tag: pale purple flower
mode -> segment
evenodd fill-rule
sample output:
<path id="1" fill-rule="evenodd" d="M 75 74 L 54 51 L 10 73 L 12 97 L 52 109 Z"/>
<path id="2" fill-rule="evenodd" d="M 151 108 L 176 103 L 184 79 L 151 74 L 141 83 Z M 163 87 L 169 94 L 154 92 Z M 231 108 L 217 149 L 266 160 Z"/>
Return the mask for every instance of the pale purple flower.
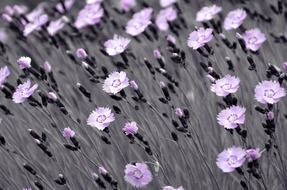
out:
<path id="1" fill-rule="evenodd" d="M 108 93 L 115 94 L 119 92 L 123 89 L 129 86 L 129 79 L 127 77 L 125 72 L 121 71 L 122 72 L 113 72 L 110 74 L 109 74 L 108 78 L 105 79 L 103 86 L 103 90 Z"/>
<path id="2" fill-rule="evenodd" d="M 266 113 L 266 116 L 267 120 L 272 121 L 274 118 L 274 112 L 270 111 Z"/>
<path id="3" fill-rule="evenodd" d="M 168 22 L 170 22 L 174 21 L 177 17 L 177 11 L 172 7 L 168 7 L 168 8 L 161 10 L 157 16 L 156 17 L 156 24 L 159 29 L 163 31 L 165 31 L 169 29 L 169 26 Z"/>
<path id="4" fill-rule="evenodd" d="M 120 54 L 124 52 L 131 40 L 127 38 L 125 38 L 116 34 L 114 34 L 113 39 L 110 39 L 105 42 L 104 45 L 106 49 L 106 51 L 110 56 L 114 56 Z"/>
<path id="5" fill-rule="evenodd" d="M 49 98 L 54 101 L 57 101 L 58 99 L 57 95 L 53 92 L 49 92 L 48 94 L 48 98 Z"/>
<path id="6" fill-rule="evenodd" d="M 86 59 L 84 58 L 88 57 L 88 55 L 86 51 L 84 51 L 86 50 L 82 48 L 78 48 L 76 51 L 76 54 L 77 58 L 82 59 Z"/>
<path id="7" fill-rule="evenodd" d="M 120 9 L 125 11 L 126 12 L 130 11 L 132 8 L 136 6 L 136 0 L 120 0 L 119 5 Z"/>
<path id="8" fill-rule="evenodd" d="M 34 84 L 31 88 L 31 81 L 29 79 L 24 83 L 19 85 L 16 90 L 13 94 L 12 98 L 15 103 L 22 103 L 31 96 L 38 87 L 38 84 Z"/>
<path id="9" fill-rule="evenodd" d="M 12 17 L 9 15 L 4 13 L 4 14 L 1 15 L 1 18 L 5 21 L 9 23 L 13 21 Z"/>
<path id="10" fill-rule="evenodd" d="M 54 21 L 53 22 L 52 20 L 47 28 L 48 33 L 52 36 L 53 36 L 60 30 L 64 27 L 66 22 L 64 18 L 62 17 Z"/>
<path id="11" fill-rule="evenodd" d="M 124 171 L 125 175 L 124 177 L 125 181 L 132 185 L 133 187 L 140 188 L 144 187 L 152 181 L 152 174 L 148 167 L 145 163 L 137 163 L 133 164 L 127 164 Z"/>
<path id="12" fill-rule="evenodd" d="M 101 4 L 97 3 L 92 3 L 94 4 L 88 4 L 79 12 L 76 20 L 74 24 L 76 28 L 80 29 L 86 26 L 90 25 L 94 25 L 100 22 L 104 14 L 104 10 L 102 9 Z"/>
<path id="13" fill-rule="evenodd" d="M 23 29 L 23 34 L 24 36 L 28 36 L 30 34 L 34 31 L 36 30 L 40 30 L 42 28 L 40 27 L 44 25 L 48 22 L 49 18 L 48 15 L 44 14 L 43 14 L 39 16 L 30 21 L 30 23 L 25 24 L 24 31 Z"/>
<path id="14" fill-rule="evenodd" d="M 170 186 L 164 186 L 162 190 L 183 190 L 185 189 L 181 186 L 177 188 Z"/>
<path id="15" fill-rule="evenodd" d="M 275 81 L 263 81 L 256 86 L 255 91 L 255 99 L 259 102 L 263 104 L 273 104 L 279 102 L 280 98 L 284 97 L 286 94 L 285 89 L 280 86 L 279 82 Z"/>
<path id="16" fill-rule="evenodd" d="M 252 51 L 257 51 L 266 40 L 265 34 L 261 32 L 258 28 L 254 28 L 256 29 L 247 30 L 242 36 L 245 43 L 246 48 Z"/>
<path id="17" fill-rule="evenodd" d="M 138 90 L 138 86 L 136 82 L 133 80 L 131 81 L 130 82 L 130 87 L 135 90 Z"/>
<path id="18" fill-rule="evenodd" d="M 5 83 L 7 78 L 10 74 L 10 72 L 7 66 L 0 68 L 0 87 L 1 89 L 4 83 Z"/>
<path id="19" fill-rule="evenodd" d="M 196 21 L 199 22 L 208 21 L 214 18 L 214 16 L 218 14 L 218 13 L 222 11 L 222 8 L 216 5 L 210 5 L 212 6 L 207 6 L 203 7 L 200 11 L 197 12 L 196 17 Z"/>
<path id="20" fill-rule="evenodd" d="M 111 111 L 111 109 L 103 107 L 99 107 L 92 111 L 92 112 L 89 116 L 87 120 L 87 124 L 100 130 L 103 130 L 109 126 L 111 122 L 113 122 L 115 120 L 114 115 Z"/>
<path id="21" fill-rule="evenodd" d="M 65 138 L 70 138 L 75 136 L 75 133 L 71 128 L 67 127 L 69 128 L 64 128 L 63 133 L 62 133 Z"/>
<path id="22" fill-rule="evenodd" d="M 51 64 L 47 61 L 45 61 L 43 66 L 45 71 L 45 72 L 50 73 L 52 70 L 52 68 Z"/>
<path id="23" fill-rule="evenodd" d="M 17 60 L 17 62 L 19 65 L 20 69 L 22 69 L 22 70 L 26 68 L 30 68 L 31 66 L 31 58 L 29 57 L 23 57 L 25 56 L 21 57 Z"/>
<path id="24" fill-rule="evenodd" d="M 247 14 L 245 10 L 241 9 L 235 9 L 237 10 L 230 11 L 226 17 L 224 21 L 224 27 L 226 30 L 237 29 L 243 22 L 247 16 Z"/>
<path id="25" fill-rule="evenodd" d="M 177 2 L 177 0 L 160 0 L 160 3 L 161 7 L 167 7 Z"/>
<path id="26" fill-rule="evenodd" d="M 161 57 L 161 52 L 157 49 L 156 48 L 153 52 L 153 54 L 156 59 L 160 59 L 162 56 Z"/>
<path id="27" fill-rule="evenodd" d="M 216 93 L 217 96 L 222 96 L 224 97 L 230 94 L 234 93 L 238 90 L 240 82 L 240 79 L 234 76 L 228 75 L 226 75 L 226 76 L 220 79 L 216 80 L 214 84 L 212 84 L 211 89 L 212 92 Z"/>
<path id="28" fill-rule="evenodd" d="M 145 8 L 138 12 L 133 15 L 132 19 L 129 20 L 126 26 L 126 32 L 131 35 L 134 36 L 136 36 L 142 33 L 151 23 L 151 18 L 153 10 L 152 8 Z"/>
<path id="29" fill-rule="evenodd" d="M 125 125 L 122 130 L 123 130 L 123 132 L 127 135 L 133 135 L 137 133 L 138 131 L 138 127 L 136 122 L 132 121 L 133 122 L 129 122 L 125 123 Z"/>
<path id="30" fill-rule="evenodd" d="M 28 7 L 24 5 L 15 5 L 13 6 L 14 12 L 14 14 L 18 15 L 22 15 L 26 13 L 28 11 Z"/>
<path id="31" fill-rule="evenodd" d="M 245 161 L 246 157 L 246 151 L 240 147 L 237 147 L 233 146 L 233 147 L 226 149 L 218 155 L 216 163 L 219 168 L 225 173 L 233 172 L 236 168 L 241 167 Z"/>
<path id="32" fill-rule="evenodd" d="M 67 11 L 71 9 L 75 1 L 76 0 L 65 0 L 64 2 L 65 8 Z M 59 3 L 56 5 L 56 9 L 61 13 L 65 13 L 63 12 L 65 11 L 61 3 Z"/>
<path id="33" fill-rule="evenodd" d="M 254 149 L 247 149 L 246 152 L 246 156 L 249 162 L 255 160 L 259 159 L 261 156 L 263 151 L 259 151 L 261 150 L 258 148 Z"/>
<path id="34" fill-rule="evenodd" d="M 195 50 L 199 48 L 204 46 L 207 43 L 213 39 L 213 33 L 212 35 L 213 29 L 209 28 L 205 29 L 202 27 L 200 27 L 200 28 L 190 33 L 189 36 L 187 43 L 189 47 L 193 48 Z"/>
<path id="35" fill-rule="evenodd" d="M 184 114 L 181 108 L 176 108 L 175 110 L 175 114 L 179 117 L 183 117 L 184 115 Z"/>
<path id="36" fill-rule="evenodd" d="M 222 126 L 227 129 L 234 129 L 238 127 L 238 125 L 243 124 L 244 124 L 245 120 L 245 116 L 246 108 L 239 106 L 232 106 L 230 107 L 225 109 L 220 112 L 217 116 L 218 123 Z"/>
<path id="37" fill-rule="evenodd" d="M 174 44 L 176 43 L 176 39 L 173 35 L 169 34 L 166 38 L 168 42 L 172 42 L 170 43 Z"/>
<path id="38" fill-rule="evenodd" d="M 4 8 L 3 12 L 6 13 L 6 14 L 11 16 L 14 15 L 14 11 L 13 7 L 9 6 L 11 5 L 6 5 Z"/>

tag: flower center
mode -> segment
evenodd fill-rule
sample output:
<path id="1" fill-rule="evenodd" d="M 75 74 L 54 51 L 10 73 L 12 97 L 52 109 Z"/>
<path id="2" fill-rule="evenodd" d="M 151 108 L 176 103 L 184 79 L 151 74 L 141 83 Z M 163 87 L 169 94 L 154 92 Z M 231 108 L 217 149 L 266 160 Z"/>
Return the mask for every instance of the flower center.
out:
<path id="1" fill-rule="evenodd" d="M 233 122 L 238 118 L 237 114 L 232 114 L 228 117 L 228 121 Z"/>
<path id="2" fill-rule="evenodd" d="M 205 38 L 205 36 L 203 35 L 199 35 L 197 39 L 197 42 L 202 42 Z"/>
<path id="3" fill-rule="evenodd" d="M 257 41 L 257 38 L 256 37 L 252 37 L 248 39 L 248 43 L 253 44 Z"/>
<path id="4" fill-rule="evenodd" d="M 220 87 L 224 90 L 228 90 L 231 89 L 232 85 L 231 87 L 231 84 L 228 83 L 223 85 Z"/>
<path id="5" fill-rule="evenodd" d="M 269 98 L 272 98 L 275 94 L 275 92 L 271 89 L 267 89 L 269 90 L 265 90 L 264 95 L 265 96 Z"/>
<path id="6" fill-rule="evenodd" d="M 133 172 L 133 176 L 137 179 L 139 179 L 143 177 L 143 175 L 141 171 L 137 169 Z"/>
<path id="7" fill-rule="evenodd" d="M 237 161 L 237 156 L 233 155 L 231 155 L 227 160 L 228 164 L 231 165 L 235 164 Z"/>
<path id="8" fill-rule="evenodd" d="M 107 117 L 105 115 L 101 115 L 97 117 L 96 121 L 100 123 L 101 123 L 105 121 Z"/>
<path id="9" fill-rule="evenodd" d="M 117 79 L 113 81 L 112 84 L 113 87 L 117 87 L 120 86 L 121 82 L 120 79 Z"/>

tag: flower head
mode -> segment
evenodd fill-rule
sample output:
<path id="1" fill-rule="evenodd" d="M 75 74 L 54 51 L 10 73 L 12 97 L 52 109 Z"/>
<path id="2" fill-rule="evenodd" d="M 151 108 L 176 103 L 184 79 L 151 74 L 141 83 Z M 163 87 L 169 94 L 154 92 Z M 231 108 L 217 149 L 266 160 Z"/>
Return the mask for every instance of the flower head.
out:
<path id="1" fill-rule="evenodd" d="M 184 114 L 181 108 L 176 108 L 175 110 L 175 114 L 179 117 L 183 117 L 184 115 Z"/>
<path id="2" fill-rule="evenodd" d="M 130 39 L 122 37 L 118 35 L 114 34 L 113 39 L 111 39 L 105 42 L 104 45 L 106 49 L 106 52 L 111 56 L 115 56 L 115 55 L 123 53 L 127 47 L 130 42 Z"/>
<path id="3" fill-rule="evenodd" d="M 0 68 L 0 89 L 6 81 L 7 78 L 10 74 L 10 72 L 7 66 Z"/>
<path id="4" fill-rule="evenodd" d="M 127 77 L 125 72 L 121 71 L 122 72 L 113 72 L 110 74 L 109 74 L 108 78 L 105 79 L 103 87 L 103 90 L 108 93 L 115 94 L 119 92 L 123 89 L 129 86 L 129 79 Z"/>
<path id="5" fill-rule="evenodd" d="M 207 43 L 213 39 L 213 33 L 212 35 L 213 29 L 209 28 L 205 29 L 202 27 L 190 33 L 189 36 L 187 43 L 189 47 L 193 48 L 195 50 L 199 48 L 204 46 Z"/>
<path id="6" fill-rule="evenodd" d="M 134 0 L 120 0 L 119 5 L 120 9 L 125 11 L 126 12 L 127 12 L 132 9 L 132 8 L 136 6 L 136 1 Z"/>
<path id="7" fill-rule="evenodd" d="M 92 111 L 92 112 L 89 116 L 87 120 L 87 124 L 91 126 L 91 127 L 95 127 L 100 130 L 103 130 L 109 126 L 111 122 L 113 122 L 115 120 L 114 115 L 111 111 L 111 109 L 103 107 L 99 107 Z"/>
<path id="8" fill-rule="evenodd" d="M 17 62 L 19 65 L 20 69 L 22 69 L 22 70 L 26 68 L 30 68 L 31 66 L 31 58 L 29 57 L 20 57 L 17 61 Z"/>
<path id="9" fill-rule="evenodd" d="M 235 29 L 239 27 L 243 22 L 247 16 L 247 14 L 245 10 L 241 9 L 235 9 L 237 10 L 230 11 L 224 21 L 224 28 L 227 30 Z"/>
<path id="10" fill-rule="evenodd" d="M 200 11 L 197 12 L 196 17 L 196 21 L 199 22 L 208 21 L 214 18 L 215 15 L 222 11 L 222 8 L 216 5 L 210 5 L 212 6 L 207 6 L 203 7 Z"/>
<path id="11" fill-rule="evenodd" d="M 227 149 L 222 152 L 218 155 L 216 163 L 217 165 L 223 172 L 228 173 L 233 171 L 237 168 L 242 166 L 246 158 L 246 151 L 240 147 L 236 147 L 234 146 L 232 147 Z"/>
<path id="12" fill-rule="evenodd" d="M 86 59 L 84 58 L 88 57 L 88 55 L 85 49 L 81 48 L 79 48 L 76 50 L 76 54 L 77 58 L 82 59 Z"/>
<path id="13" fill-rule="evenodd" d="M 31 88 L 31 82 L 29 79 L 24 83 L 19 85 L 16 90 L 13 94 L 12 98 L 15 103 L 22 103 L 31 96 L 38 87 L 37 83 L 36 85 L 35 83 Z"/>
<path id="14" fill-rule="evenodd" d="M 42 26 L 46 24 L 48 22 L 49 18 L 47 14 L 45 14 L 43 7 L 44 6 L 38 6 L 38 7 L 28 14 L 26 16 L 29 22 L 27 22 L 24 20 L 22 21 L 24 26 L 23 35 L 26 36 L 27 36 L 36 30 L 40 30 Z"/>
<path id="15" fill-rule="evenodd" d="M 153 10 L 152 8 L 145 8 L 138 12 L 133 15 L 132 19 L 129 20 L 126 26 L 126 32 L 131 35 L 134 36 L 136 36 L 142 33 L 146 28 L 147 27 L 151 24 L 151 18 Z"/>
<path id="16" fill-rule="evenodd" d="M 245 41 L 246 48 L 252 51 L 257 51 L 266 40 L 265 34 L 261 32 L 258 28 L 254 28 L 256 29 L 253 29 L 246 31 L 245 32 L 242 36 L 244 41 Z"/>
<path id="17" fill-rule="evenodd" d="M 215 93 L 216 93 L 217 96 L 222 96 L 224 97 L 230 94 L 234 93 L 238 90 L 240 81 L 240 79 L 234 76 L 226 75 L 226 76 L 220 79 L 216 80 L 214 84 L 211 87 L 211 91 Z"/>
<path id="18" fill-rule="evenodd" d="M 164 31 L 168 30 L 169 26 L 168 22 L 174 21 L 177 17 L 177 12 L 173 7 L 169 7 L 167 8 L 166 8 L 160 11 L 156 18 L 156 24 L 159 29 L 163 31 Z"/>
<path id="19" fill-rule="evenodd" d="M 275 81 L 263 81 L 256 86 L 255 91 L 255 99 L 259 102 L 263 104 L 273 104 L 279 102 L 280 98 L 284 97 L 286 94 L 285 89 L 280 86 L 279 82 Z"/>
<path id="20" fill-rule="evenodd" d="M 124 129 L 122 129 L 125 134 L 128 135 L 133 135 L 137 133 L 138 131 L 137 123 L 133 121 L 134 122 L 127 122 L 123 128 Z"/>
<path id="21" fill-rule="evenodd" d="M 75 133 L 72 129 L 68 127 L 69 128 L 64 128 L 63 132 L 63 136 L 66 138 L 69 138 L 74 137 Z"/>
<path id="22" fill-rule="evenodd" d="M 133 187 L 140 188 L 145 186 L 151 182 L 152 180 L 152 174 L 148 167 L 145 163 L 136 163 L 134 164 L 127 164 L 124 171 L 125 175 L 124 178 L 126 182 L 130 183 Z"/>
<path id="23" fill-rule="evenodd" d="M 255 160 L 259 159 L 261 157 L 262 153 L 259 148 L 255 148 L 257 149 L 247 149 L 246 152 L 246 156 L 249 162 Z"/>
<path id="24" fill-rule="evenodd" d="M 58 3 L 56 6 L 56 8 L 60 13 L 64 13 L 66 9 L 66 11 L 67 11 L 71 9 L 75 1 L 76 0 L 65 0 L 64 2 L 65 10 L 61 3 Z"/>
<path id="25" fill-rule="evenodd" d="M 177 188 L 175 188 L 171 186 L 164 186 L 162 190 L 183 190 L 185 189 L 181 186 Z"/>
<path id="26" fill-rule="evenodd" d="M 50 73 L 52 71 L 52 67 L 50 63 L 47 61 L 45 61 L 43 66 L 45 71 L 48 73 Z"/>
<path id="27" fill-rule="evenodd" d="M 229 129 L 233 129 L 237 128 L 239 124 L 244 124 L 245 118 L 245 114 L 246 108 L 239 106 L 232 106 L 230 107 L 225 109 L 220 112 L 217 117 L 218 123 L 224 127 L 224 128 Z"/>
<path id="28" fill-rule="evenodd" d="M 160 0 L 160 3 L 161 7 L 167 7 L 177 2 L 177 0 Z"/>
<path id="29" fill-rule="evenodd" d="M 48 33 L 52 36 L 53 36 L 60 30 L 64 27 L 66 22 L 64 18 L 62 17 L 57 20 L 50 22 L 49 26 L 47 28 Z"/>
<path id="30" fill-rule="evenodd" d="M 80 29 L 85 27 L 86 26 L 90 25 L 94 25 L 100 22 L 104 14 L 104 10 L 102 8 L 100 3 L 94 3 L 92 4 L 88 4 L 79 12 L 76 20 L 74 24 L 76 28 Z"/>

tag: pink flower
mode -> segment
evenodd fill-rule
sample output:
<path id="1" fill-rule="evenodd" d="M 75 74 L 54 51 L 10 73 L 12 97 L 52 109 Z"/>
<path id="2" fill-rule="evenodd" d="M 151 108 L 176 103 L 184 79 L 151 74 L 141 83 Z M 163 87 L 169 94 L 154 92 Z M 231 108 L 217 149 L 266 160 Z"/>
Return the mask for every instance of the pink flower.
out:
<path id="1" fill-rule="evenodd" d="M 218 123 L 222 126 L 227 129 L 233 129 L 237 128 L 239 124 L 244 124 L 245 120 L 245 116 L 246 108 L 239 106 L 232 106 L 230 107 L 225 109 L 220 112 L 217 117 Z"/>
<path id="2" fill-rule="evenodd" d="M 36 30 L 40 30 L 41 26 L 42 26 L 47 23 L 49 19 L 48 16 L 49 15 L 43 14 L 37 17 L 29 23 L 25 24 L 24 30 L 23 31 L 23 35 L 26 36 L 27 36 Z"/>
<path id="3" fill-rule="evenodd" d="M 115 94 L 119 92 L 123 89 L 129 86 L 129 79 L 127 77 L 125 72 L 121 71 L 122 72 L 113 72 L 110 74 L 109 74 L 108 78 L 105 79 L 103 87 L 103 90 L 108 93 Z"/>
<path id="4" fill-rule="evenodd" d="M 242 36 L 244 41 L 245 41 L 246 48 L 252 51 L 257 51 L 266 40 L 265 34 L 261 32 L 258 28 L 254 28 L 256 29 L 253 29 L 246 31 L 245 32 Z"/>
<path id="5" fill-rule="evenodd" d="M 227 30 L 235 29 L 239 27 L 243 22 L 247 16 L 247 14 L 245 10 L 241 9 L 235 9 L 237 10 L 230 11 L 225 19 L 224 24 L 224 28 Z"/>
<path id="6" fill-rule="evenodd" d="M 31 88 L 31 82 L 28 78 L 28 81 L 24 83 L 19 85 L 13 95 L 12 98 L 15 103 L 22 103 L 31 96 L 38 87 L 37 83 L 36 85 L 35 83 Z"/>
<path id="7" fill-rule="evenodd" d="M 222 8 L 216 5 L 210 5 L 212 6 L 207 6 L 203 7 L 200 11 L 197 12 L 196 17 L 196 21 L 199 22 L 208 21 L 214 18 L 215 15 L 222 11 Z"/>
<path id="8" fill-rule="evenodd" d="M 130 11 L 132 8 L 136 6 L 136 1 L 134 0 L 120 0 L 119 5 L 120 9 L 125 11 L 126 12 Z"/>
<path id="9" fill-rule="evenodd" d="M 246 151 L 247 155 L 246 156 L 249 162 L 251 162 L 251 161 L 259 159 L 261 156 L 263 151 L 259 151 L 261 150 L 258 148 L 254 149 L 247 149 Z"/>
<path id="10" fill-rule="evenodd" d="M 66 138 L 69 138 L 74 137 L 75 133 L 72 129 L 68 127 L 69 128 L 64 128 L 63 132 L 63 136 Z"/>
<path id="11" fill-rule="evenodd" d="M 29 57 L 20 57 L 17 61 L 17 62 L 19 65 L 20 69 L 22 69 L 22 70 L 26 68 L 30 68 L 31 66 L 31 58 Z"/>
<path id="12" fill-rule="evenodd" d="M 0 89 L 6 81 L 7 78 L 10 74 L 10 72 L 7 66 L 0 68 Z"/>
<path id="13" fill-rule="evenodd" d="M 160 3 L 161 7 L 167 7 L 177 2 L 177 0 L 160 0 Z"/>
<path id="14" fill-rule="evenodd" d="M 146 8 L 134 14 L 131 20 L 129 20 L 126 26 L 126 32 L 131 35 L 134 36 L 136 36 L 142 33 L 151 23 L 151 18 L 153 10 L 152 8 Z"/>
<path id="15" fill-rule="evenodd" d="M 130 39 L 114 34 L 113 39 L 111 39 L 105 42 L 104 45 L 106 49 L 106 52 L 111 56 L 115 56 L 115 55 L 123 53 L 127 47 L 130 42 Z"/>
<path id="16" fill-rule="evenodd" d="M 100 22 L 102 17 L 103 17 L 104 13 L 104 12 L 100 4 L 98 3 L 94 3 L 92 4 L 87 4 L 79 13 L 75 23 L 74 24 L 76 28 L 80 29 L 86 26 L 90 25 L 94 25 Z"/>
<path id="17" fill-rule="evenodd" d="M 124 177 L 125 181 L 132 185 L 133 187 L 140 188 L 144 187 L 152 181 L 152 174 L 148 167 L 145 163 L 137 163 L 133 164 L 127 164 L 124 171 L 125 175 Z"/>
<path id="18" fill-rule="evenodd" d="M 187 43 L 189 47 L 193 48 L 195 50 L 199 48 L 204 46 L 207 43 L 213 39 L 213 33 L 212 35 L 213 29 L 209 28 L 205 29 L 202 27 L 200 27 L 200 28 L 190 33 Z"/>
<path id="19" fill-rule="evenodd" d="M 125 134 L 128 135 L 133 135 L 137 133 L 138 131 L 137 123 L 133 121 L 134 122 L 127 122 L 123 128 L 124 129 L 122 129 Z"/>
<path id="20" fill-rule="evenodd" d="M 64 2 L 65 8 L 67 11 L 71 9 L 75 1 L 76 0 L 65 0 Z M 59 3 L 56 5 L 56 9 L 61 13 L 65 13 L 63 12 L 65 11 L 61 3 Z"/>
<path id="21" fill-rule="evenodd" d="M 103 107 L 99 107 L 92 111 L 92 112 L 89 116 L 87 120 L 87 124 L 100 130 L 103 130 L 109 126 L 111 122 L 113 122 L 115 120 L 114 115 L 111 111 L 111 109 Z"/>
<path id="22" fill-rule="evenodd" d="M 234 93 L 238 90 L 240 81 L 240 79 L 234 76 L 226 75 L 226 76 L 222 78 L 215 81 L 215 85 L 214 83 L 211 87 L 211 91 L 215 93 L 216 93 L 217 96 L 224 96 L 224 97 L 230 94 Z"/>
<path id="23" fill-rule="evenodd" d="M 284 97 L 286 94 L 285 89 L 280 86 L 279 82 L 275 81 L 263 81 L 256 86 L 255 91 L 255 99 L 259 102 L 263 104 L 273 104 L 279 102 L 280 98 Z"/>
<path id="24" fill-rule="evenodd" d="M 233 146 L 233 147 L 227 149 L 222 152 L 218 155 L 216 163 L 219 168 L 225 173 L 233 172 L 236 168 L 241 167 L 245 161 L 246 157 L 246 151 L 240 147 L 237 147 Z"/>
<path id="25" fill-rule="evenodd" d="M 175 9 L 173 7 L 169 7 L 160 11 L 156 18 L 156 24 L 159 29 L 163 31 L 164 31 L 168 30 L 169 26 L 168 22 L 174 21 L 177 17 L 177 13 Z"/>
<path id="26" fill-rule="evenodd" d="M 53 36 L 60 30 L 64 27 L 66 22 L 64 18 L 62 17 L 57 20 L 50 22 L 49 26 L 47 28 L 48 33 L 52 36 Z"/>
<path id="27" fill-rule="evenodd" d="M 171 186 L 164 186 L 162 190 L 183 190 L 185 189 L 181 186 L 177 188 L 175 188 Z"/>

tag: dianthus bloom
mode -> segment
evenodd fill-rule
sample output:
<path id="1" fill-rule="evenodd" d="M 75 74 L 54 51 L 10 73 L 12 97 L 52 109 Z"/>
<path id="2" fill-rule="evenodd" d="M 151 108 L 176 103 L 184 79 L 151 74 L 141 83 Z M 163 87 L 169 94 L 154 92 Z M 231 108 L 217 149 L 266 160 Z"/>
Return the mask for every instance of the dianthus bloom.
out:
<path id="1" fill-rule="evenodd" d="M 62 133 L 65 138 L 69 138 L 74 137 L 75 133 L 72 129 L 68 127 L 69 128 L 64 128 L 63 133 Z"/>
<path id="2" fill-rule="evenodd" d="M 104 13 L 103 9 L 102 8 L 100 3 L 95 3 L 91 4 L 88 4 L 79 12 L 76 20 L 74 24 L 76 28 L 80 29 L 85 27 L 86 26 L 90 25 L 94 25 L 100 22 L 102 17 L 103 17 Z"/>
<path id="3" fill-rule="evenodd" d="M 138 131 L 137 123 L 133 121 L 134 122 L 127 122 L 123 128 L 124 129 L 122 129 L 125 134 L 128 135 L 133 135 L 137 133 Z"/>
<path id="4" fill-rule="evenodd" d="M 136 163 L 134 164 L 127 164 L 124 171 L 125 175 L 124 178 L 126 182 L 130 183 L 133 187 L 140 188 L 145 186 L 151 182 L 152 180 L 152 174 L 148 167 L 145 163 Z"/>
<path id="5" fill-rule="evenodd" d="M 216 80 L 214 84 L 212 84 L 211 89 L 212 92 L 216 93 L 217 96 L 222 96 L 224 97 L 230 94 L 234 93 L 238 90 L 240 81 L 240 79 L 234 76 L 226 75 L 226 76 L 220 79 Z"/>
<path id="6" fill-rule="evenodd" d="M 160 0 L 160 3 L 161 7 L 167 7 L 177 2 L 177 0 Z"/>
<path id="7" fill-rule="evenodd" d="M 244 124 L 245 120 L 245 116 L 246 108 L 239 106 L 232 106 L 230 107 L 225 109 L 220 112 L 217 117 L 218 123 L 224 127 L 224 128 L 229 129 L 233 129 L 237 128 L 239 124 Z"/>
<path id="8" fill-rule="evenodd" d="M 168 30 L 169 26 L 168 22 L 174 21 L 177 17 L 177 12 L 173 7 L 169 7 L 160 11 L 156 18 L 156 23 L 157 27 L 161 30 L 164 31 Z"/>
<path id="9" fill-rule="evenodd" d="M 111 122 L 113 122 L 115 120 L 114 115 L 111 111 L 111 109 L 103 107 L 99 107 L 95 109 L 97 110 L 92 111 L 92 112 L 89 116 L 87 120 L 87 124 L 91 126 L 91 127 L 95 127 L 100 130 L 103 130 L 109 126 Z"/>
<path id="10" fill-rule="evenodd" d="M 185 189 L 181 186 L 177 188 L 175 188 L 171 186 L 164 186 L 162 190 L 183 190 Z"/>
<path id="11" fill-rule="evenodd" d="M 249 162 L 255 160 L 259 159 L 261 156 L 263 151 L 259 151 L 261 150 L 258 148 L 254 149 L 247 149 L 246 152 L 247 155 L 246 156 Z"/>
<path id="12" fill-rule="evenodd" d="M 59 3 L 56 5 L 56 9 L 61 13 L 64 13 L 66 9 L 66 11 L 67 11 L 71 9 L 75 1 L 76 0 L 64 0 L 64 2 L 65 10 L 61 3 Z"/>
<path id="13" fill-rule="evenodd" d="M 232 172 L 237 168 L 242 166 L 245 161 L 246 157 L 246 151 L 240 147 L 236 147 L 234 146 L 232 147 L 227 149 L 222 152 L 218 155 L 216 163 L 219 168 L 224 172 L 227 173 Z"/>
<path id="14" fill-rule="evenodd" d="M 64 27 L 66 22 L 64 18 L 62 17 L 57 20 L 50 22 L 49 26 L 47 28 L 48 33 L 52 36 L 53 36 L 60 30 Z"/>
<path id="15" fill-rule="evenodd" d="M 261 32 L 258 28 L 254 28 L 256 29 L 253 29 L 246 31 L 245 32 L 242 36 L 244 41 L 245 41 L 246 48 L 252 51 L 257 51 L 266 40 L 265 34 Z"/>
<path id="16" fill-rule="evenodd" d="M 31 66 L 31 58 L 29 57 L 20 57 L 17 61 L 17 62 L 19 65 L 20 69 L 22 69 L 22 70 L 26 68 L 30 68 Z"/>
<path id="17" fill-rule="evenodd" d="M 207 21 L 208 21 L 214 18 L 214 16 L 220 12 L 221 12 L 222 8 L 216 5 L 210 5 L 212 6 L 207 6 L 203 7 L 200 11 L 197 12 L 196 17 L 196 21 L 200 22 Z"/>
<path id="18" fill-rule="evenodd" d="M 126 12 L 127 12 L 132 9 L 132 8 L 136 6 L 136 1 L 134 0 L 120 0 L 119 5 L 120 9 L 125 11 Z"/>
<path id="19" fill-rule="evenodd" d="M 131 35 L 134 36 L 136 36 L 142 33 L 151 23 L 151 18 L 153 10 L 152 8 L 145 8 L 138 12 L 133 15 L 132 19 L 129 20 L 126 26 L 126 32 Z"/>
<path id="20" fill-rule="evenodd" d="M 19 85 L 13 95 L 12 98 L 15 103 L 22 103 L 31 96 L 38 87 L 37 83 L 36 85 L 35 83 L 31 88 L 31 82 L 28 78 L 28 81 L 24 83 Z"/>
<path id="21" fill-rule="evenodd" d="M 7 78 L 10 74 L 10 72 L 7 66 L 6 66 L 2 68 L 0 68 L 0 89 L 6 81 Z"/>
<path id="22" fill-rule="evenodd" d="M 127 47 L 130 42 L 130 39 L 114 34 L 113 39 L 111 39 L 105 42 L 104 45 L 106 49 L 106 52 L 111 56 L 115 56 L 115 55 L 123 53 Z"/>
<path id="23" fill-rule="evenodd" d="M 224 28 L 227 30 L 235 29 L 239 27 L 243 22 L 247 16 L 247 14 L 245 10 L 241 9 L 235 9 L 237 10 L 230 11 L 224 21 Z"/>
<path id="24" fill-rule="evenodd" d="M 279 102 L 280 98 L 284 97 L 286 94 L 286 93 L 285 89 L 280 86 L 279 82 L 275 81 L 263 81 L 256 86 L 255 91 L 255 99 L 259 102 L 263 104 L 273 104 Z"/>
<path id="25" fill-rule="evenodd" d="M 189 36 L 187 43 L 189 47 L 193 48 L 195 50 L 199 48 L 204 46 L 207 43 L 213 39 L 213 33 L 212 35 L 213 29 L 209 28 L 205 29 L 202 27 L 200 27 L 200 28 L 190 33 Z"/>
<path id="26" fill-rule="evenodd" d="M 119 92 L 123 89 L 129 86 L 129 79 L 127 77 L 125 72 L 121 71 L 122 72 L 113 72 L 110 74 L 109 74 L 108 78 L 105 79 L 103 87 L 103 90 L 108 93 L 115 94 Z"/>

